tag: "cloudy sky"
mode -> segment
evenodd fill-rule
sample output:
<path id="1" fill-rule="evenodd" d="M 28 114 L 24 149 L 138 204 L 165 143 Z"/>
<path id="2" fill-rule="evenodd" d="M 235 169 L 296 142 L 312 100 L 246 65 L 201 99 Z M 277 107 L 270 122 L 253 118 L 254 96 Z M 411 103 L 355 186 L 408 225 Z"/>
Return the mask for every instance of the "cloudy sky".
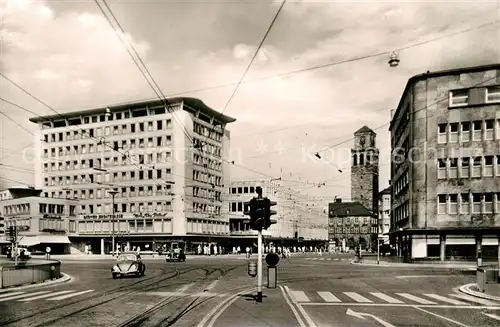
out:
<path id="1" fill-rule="evenodd" d="M 231 125 L 233 156 L 239 167 L 233 167 L 233 179 L 262 178 L 266 176 L 282 177 L 291 188 L 313 195 L 350 198 L 350 172 L 346 155 L 352 145 L 352 133 L 365 124 L 376 131 L 378 145 L 382 153 L 380 178 L 382 187 L 387 186 L 389 178 L 389 132 L 390 110 L 396 107 L 408 78 L 424 72 L 500 62 L 500 30 L 498 24 L 487 24 L 500 19 L 500 1 L 376 1 L 296 1 L 286 3 L 243 83 L 224 112 L 238 120 Z M 94 1 L 52 1 L 0 0 L 1 30 L 0 71 L 57 111 L 62 112 L 154 97 L 154 94 Z M 222 110 L 242 75 L 280 5 L 279 1 L 254 0 L 156 1 L 108 0 L 108 4 L 165 95 L 181 94 L 199 98 L 215 109 Z M 34 115 L 0 100 L 0 188 L 15 184 L 34 183 L 30 155 L 36 126 L 27 120 Z M 49 109 L 20 91 L 0 76 L 0 97 L 40 115 L 53 114 Z M 393 69 L 387 64 L 388 53 L 398 48 L 401 64 Z M 330 147 L 320 161 L 313 153 Z"/>

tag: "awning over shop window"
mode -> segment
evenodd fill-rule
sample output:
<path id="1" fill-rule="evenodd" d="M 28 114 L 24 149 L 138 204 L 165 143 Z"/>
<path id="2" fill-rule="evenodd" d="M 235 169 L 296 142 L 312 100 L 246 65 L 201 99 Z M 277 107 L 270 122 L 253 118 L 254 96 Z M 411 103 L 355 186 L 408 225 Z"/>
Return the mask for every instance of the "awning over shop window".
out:
<path id="1" fill-rule="evenodd" d="M 72 243 L 70 242 L 68 237 L 64 235 L 38 235 L 40 236 L 26 237 L 26 236 L 19 240 L 19 245 L 26 246 L 32 246 L 40 244 L 68 244 Z"/>

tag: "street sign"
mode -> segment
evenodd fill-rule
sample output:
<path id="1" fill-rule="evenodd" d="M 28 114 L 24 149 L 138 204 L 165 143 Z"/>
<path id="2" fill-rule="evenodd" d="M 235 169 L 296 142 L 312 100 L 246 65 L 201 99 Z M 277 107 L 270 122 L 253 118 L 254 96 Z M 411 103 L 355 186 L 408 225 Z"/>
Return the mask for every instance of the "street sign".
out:
<path id="1" fill-rule="evenodd" d="M 46 253 L 50 253 L 51 252 L 51 248 L 50 247 L 46 247 Z"/>
<path id="2" fill-rule="evenodd" d="M 279 256 L 275 253 L 268 253 L 265 259 L 267 264 L 271 267 L 275 267 L 278 264 L 279 260 Z"/>

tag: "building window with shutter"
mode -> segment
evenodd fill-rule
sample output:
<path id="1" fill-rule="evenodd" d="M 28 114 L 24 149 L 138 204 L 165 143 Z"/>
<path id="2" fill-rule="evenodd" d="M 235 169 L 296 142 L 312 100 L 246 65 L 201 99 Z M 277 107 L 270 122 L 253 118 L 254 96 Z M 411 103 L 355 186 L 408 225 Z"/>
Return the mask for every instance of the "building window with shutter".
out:
<path id="1" fill-rule="evenodd" d="M 449 202 L 450 200 L 449 207 L 449 214 L 458 214 L 458 195 L 456 194 L 450 194 L 449 197 Z"/>
<path id="2" fill-rule="evenodd" d="M 438 214 L 446 214 L 447 200 L 447 196 L 442 194 L 440 195 L 438 195 Z"/>
<path id="3" fill-rule="evenodd" d="M 461 159 L 461 178 L 469 178 L 470 176 L 469 172 L 470 168 L 470 158 L 466 157 L 465 157 Z"/>
<path id="4" fill-rule="evenodd" d="M 500 120 L 496 120 L 496 139 L 500 139 Z"/>
<path id="5" fill-rule="evenodd" d="M 449 125 L 450 127 L 450 137 L 449 142 L 452 143 L 458 143 L 458 136 L 459 124 L 457 123 L 453 123 Z"/>
<path id="6" fill-rule="evenodd" d="M 493 194 L 491 193 L 488 193 L 484 194 L 484 213 L 493 213 Z"/>
<path id="7" fill-rule="evenodd" d="M 481 212 L 481 194 L 472 194 L 472 199 L 473 205 L 472 210 L 472 214 L 480 214 Z"/>
<path id="8" fill-rule="evenodd" d="M 482 122 L 480 121 L 474 121 L 473 124 L 473 140 L 476 141 L 481 141 L 482 139 Z"/>
<path id="9" fill-rule="evenodd" d="M 477 157 L 473 159 L 473 161 L 472 172 L 471 177 L 476 178 L 481 177 L 481 157 Z"/>
<path id="10" fill-rule="evenodd" d="M 450 166 L 449 170 L 449 174 L 448 178 L 458 178 L 458 159 L 456 158 L 450 158 L 449 160 Z"/>
<path id="11" fill-rule="evenodd" d="M 495 121 L 493 120 L 486 120 L 485 123 L 485 139 L 488 140 L 493 140 L 494 138 L 494 125 Z"/>
<path id="12" fill-rule="evenodd" d="M 493 167 L 494 157 L 492 156 L 485 156 L 484 159 L 484 169 L 483 176 L 490 177 L 494 176 L 493 175 Z"/>
<path id="13" fill-rule="evenodd" d="M 500 86 L 496 85 L 498 86 L 492 86 L 487 88 L 486 91 L 486 101 L 487 103 L 491 103 L 500 102 Z"/>
<path id="14" fill-rule="evenodd" d="M 449 94 L 449 105 L 450 107 L 454 107 L 467 106 L 468 104 L 469 97 L 469 93 L 467 89 L 465 90 L 458 90 L 450 91 Z"/>
<path id="15" fill-rule="evenodd" d="M 461 194 L 461 214 L 469 214 L 470 212 L 470 201 L 468 192 L 463 194 Z"/>
<path id="16" fill-rule="evenodd" d="M 443 144 L 447 143 L 447 125 L 445 124 L 439 124 L 438 129 L 438 143 Z"/>
<path id="17" fill-rule="evenodd" d="M 446 159 L 438 159 L 438 179 L 445 179 L 446 177 Z"/>

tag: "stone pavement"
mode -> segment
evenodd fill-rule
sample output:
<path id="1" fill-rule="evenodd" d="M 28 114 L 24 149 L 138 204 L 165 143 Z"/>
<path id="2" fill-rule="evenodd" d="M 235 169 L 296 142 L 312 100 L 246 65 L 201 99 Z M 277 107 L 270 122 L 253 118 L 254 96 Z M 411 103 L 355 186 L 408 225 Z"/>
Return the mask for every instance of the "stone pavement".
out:
<path id="1" fill-rule="evenodd" d="M 360 261 L 356 259 L 350 262 L 353 264 L 372 266 L 380 266 L 403 267 L 416 267 L 447 268 L 458 268 L 474 270 L 478 267 L 476 262 L 431 262 L 405 263 L 385 261 L 381 259 L 379 264 L 377 264 L 377 260 L 370 257 L 370 259 L 363 259 Z"/>

